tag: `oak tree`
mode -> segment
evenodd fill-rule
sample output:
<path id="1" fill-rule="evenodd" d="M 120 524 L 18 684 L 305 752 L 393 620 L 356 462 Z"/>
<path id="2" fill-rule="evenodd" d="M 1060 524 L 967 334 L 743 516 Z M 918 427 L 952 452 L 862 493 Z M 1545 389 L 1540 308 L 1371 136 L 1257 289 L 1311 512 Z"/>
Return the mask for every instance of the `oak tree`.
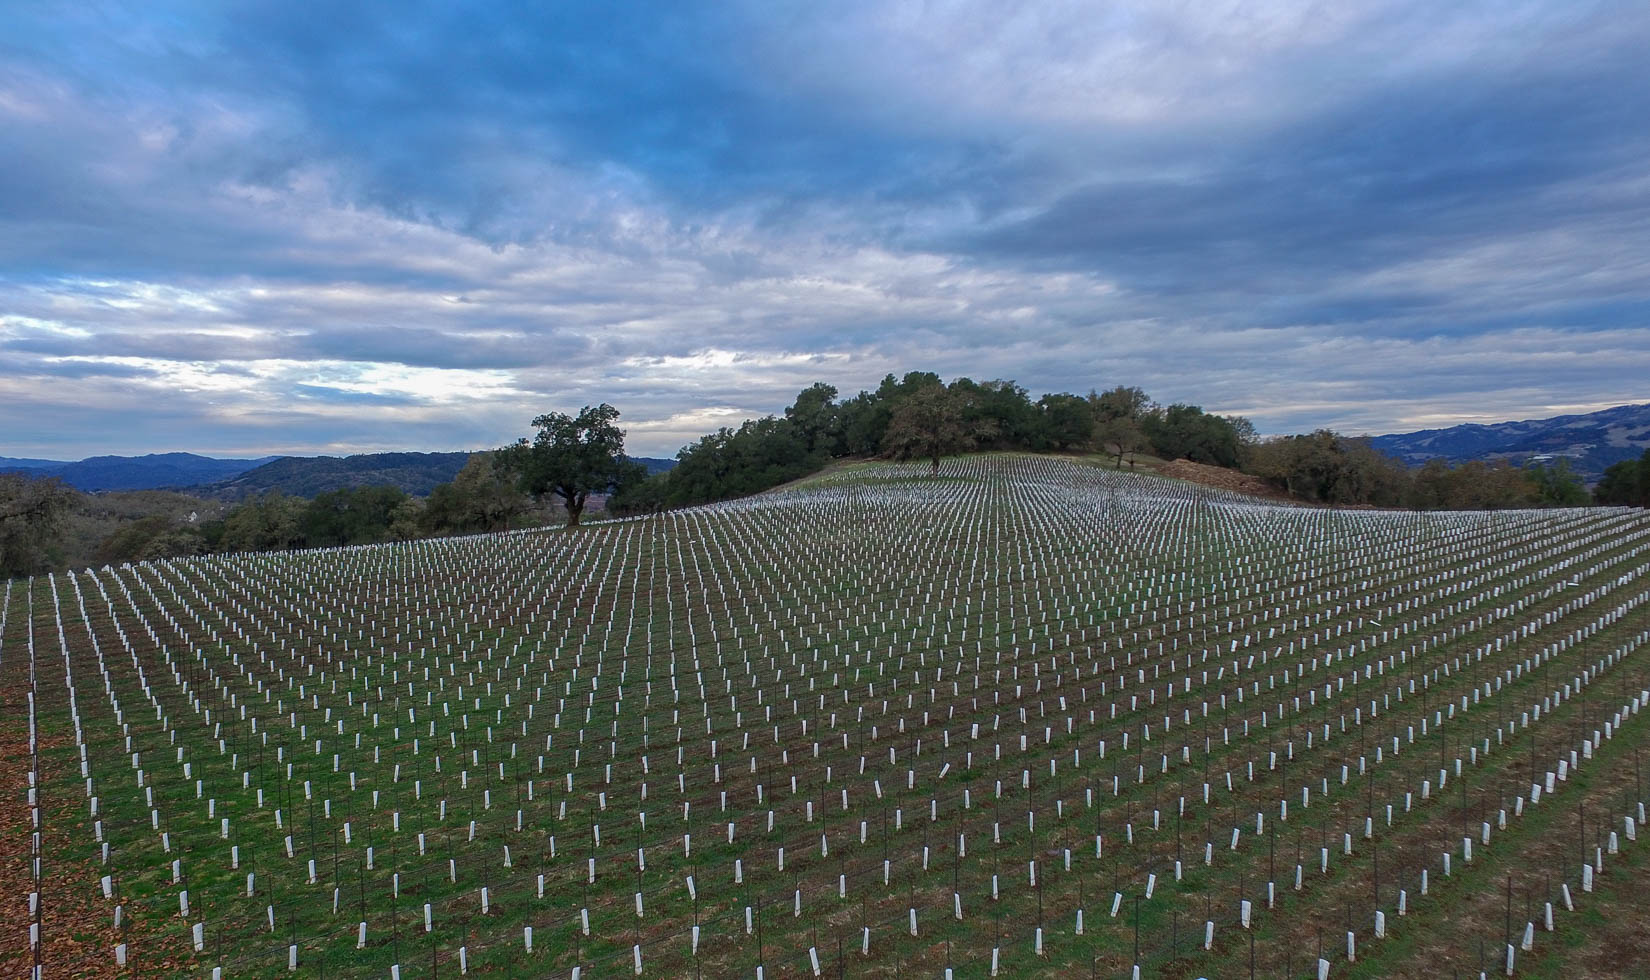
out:
<path id="1" fill-rule="evenodd" d="M 608 494 L 645 477 L 645 468 L 624 456 L 624 432 L 614 424 L 620 410 L 606 403 L 594 407 L 586 406 L 577 416 L 549 412 L 532 420 L 538 431 L 531 443 L 525 438 L 499 451 L 500 462 L 517 473 L 521 489 L 536 500 L 552 494 L 561 499 L 568 516 L 567 527 L 577 526 L 591 493 Z"/>
<path id="2" fill-rule="evenodd" d="M 893 411 L 882 441 L 883 451 L 897 459 L 927 458 L 931 460 L 933 473 L 938 475 L 940 457 L 971 450 L 983 434 L 983 422 L 970 422 L 968 409 L 961 392 L 949 389 L 937 381 L 925 384 L 901 398 Z"/>

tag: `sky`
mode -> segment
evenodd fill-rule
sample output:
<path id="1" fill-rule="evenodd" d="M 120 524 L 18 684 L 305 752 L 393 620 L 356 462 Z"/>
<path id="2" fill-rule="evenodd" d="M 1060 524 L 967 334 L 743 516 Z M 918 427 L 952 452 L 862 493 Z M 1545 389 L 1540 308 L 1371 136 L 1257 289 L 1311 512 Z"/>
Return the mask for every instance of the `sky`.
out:
<path id="1" fill-rule="evenodd" d="M 1570 0 L 1242 2 L 874 2 L 191 3 L 78 1 L 0 5 L 0 455 L 57 458 L 176 451 L 232 456 L 490 448 L 530 433 L 532 416 L 606 401 L 618 407 L 632 454 L 665 456 L 718 427 L 782 410 L 804 386 L 825 380 L 849 396 L 894 371 L 1016 380 L 1035 394 L 1137 384 L 1159 400 L 1249 416 L 1263 434 L 1325 428 L 1368 434 L 1587 411 L 1650 397 L 1650 3 Z"/>

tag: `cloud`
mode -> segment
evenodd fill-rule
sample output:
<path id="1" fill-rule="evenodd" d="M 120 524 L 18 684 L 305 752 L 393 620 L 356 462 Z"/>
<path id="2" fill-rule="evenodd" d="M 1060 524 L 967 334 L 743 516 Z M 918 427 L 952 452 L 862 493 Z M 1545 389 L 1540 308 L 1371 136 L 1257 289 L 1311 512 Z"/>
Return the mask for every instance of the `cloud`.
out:
<path id="1" fill-rule="evenodd" d="M 663 456 L 714 427 L 778 410 L 815 379 L 850 393 L 908 369 L 1016 379 L 1036 392 L 1138 383 L 1160 398 L 1250 414 L 1264 432 L 1331 425 L 1372 432 L 1642 398 L 1650 292 L 1650 86 L 1640 54 L 1650 40 L 1650 10 L 1628 3 L 1239 3 L 951 3 L 507 6 L 346 2 L 297 16 L 285 3 L 42 5 L 12 11 L 0 51 L 0 159 L 0 453 L 53 456 L 174 449 L 242 453 L 486 447 L 524 433 L 533 414 L 607 401 L 620 406 L 636 452 Z"/>

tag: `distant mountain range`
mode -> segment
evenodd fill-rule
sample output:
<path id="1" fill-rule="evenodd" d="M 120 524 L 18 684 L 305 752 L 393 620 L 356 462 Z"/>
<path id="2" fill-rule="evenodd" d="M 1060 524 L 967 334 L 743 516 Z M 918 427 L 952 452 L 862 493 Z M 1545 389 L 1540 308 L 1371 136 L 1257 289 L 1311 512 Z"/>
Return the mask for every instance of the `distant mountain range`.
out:
<path id="1" fill-rule="evenodd" d="M 0 457 L 0 472 L 14 472 L 27 470 L 44 469 L 69 465 L 65 461 L 26 458 L 16 458 Z"/>
<path id="2" fill-rule="evenodd" d="M 393 485 L 414 496 L 426 495 L 438 484 L 451 481 L 463 467 L 470 454 L 466 452 L 445 453 L 393 453 L 363 454 L 344 457 L 266 457 L 259 459 L 220 459 L 185 453 L 155 454 L 137 457 L 99 456 L 76 462 L 0 457 L 0 472 L 22 472 L 35 477 L 57 477 L 70 486 L 88 492 L 155 489 L 176 489 L 221 500 L 238 500 L 272 490 L 305 498 L 334 490 L 371 485 Z M 674 467 L 674 460 L 637 457 L 652 474 Z"/>
<path id="3" fill-rule="evenodd" d="M 230 478 L 210 485 L 191 488 L 191 492 L 219 499 L 237 500 L 274 490 L 288 495 L 309 498 L 339 489 L 367 486 L 392 485 L 414 496 L 427 495 L 439 484 L 451 481 L 465 465 L 471 453 L 408 453 L 355 454 L 347 457 L 280 457 Z M 675 466 L 675 460 L 636 458 L 652 474 Z"/>
<path id="4" fill-rule="evenodd" d="M 406 453 L 355 454 L 347 457 L 280 457 L 221 481 L 191 488 L 192 492 L 219 499 L 238 500 L 271 491 L 308 498 L 336 490 L 367 486 L 391 485 L 415 496 L 427 495 L 438 484 L 452 481 L 471 456 L 467 452 L 433 453 Z"/>
<path id="5" fill-rule="evenodd" d="M 1452 462 L 1504 459 L 1518 466 L 1535 459 L 1564 457 L 1589 484 L 1597 481 L 1607 467 L 1622 460 L 1639 458 L 1650 445 L 1650 403 L 1621 406 L 1587 414 L 1491 424 L 1466 424 L 1452 427 L 1373 437 L 1371 446 L 1415 466 L 1437 456 Z"/>
<path id="6" fill-rule="evenodd" d="M 390 453 L 310 457 L 284 456 L 253 459 L 213 458 L 190 453 L 165 453 L 132 457 L 98 456 L 74 462 L 44 459 L 0 457 L 0 471 L 55 477 L 84 492 L 174 488 L 221 500 L 237 500 L 272 490 L 303 498 L 342 488 L 389 484 L 417 497 L 427 494 L 438 484 L 453 480 L 468 458 L 469 452 L 443 453 Z M 1534 459 L 1563 458 L 1590 484 L 1596 482 L 1607 467 L 1622 460 L 1639 458 L 1650 445 L 1650 405 L 1623 405 L 1594 413 L 1490 424 L 1471 424 L 1372 437 L 1373 447 L 1416 467 L 1435 457 L 1452 462 L 1505 460 L 1520 466 Z M 634 457 L 654 474 L 673 468 L 676 460 Z"/>
<path id="7" fill-rule="evenodd" d="M 74 462 L 0 457 L 0 472 L 25 472 L 34 477 L 56 477 L 74 488 L 87 492 L 186 487 L 223 481 L 267 463 L 277 457 L 264 457 L 256 459 L 224 459 L 207 457 L 189 453 L 163 453 L 135 457 L 97 456 Z"/>

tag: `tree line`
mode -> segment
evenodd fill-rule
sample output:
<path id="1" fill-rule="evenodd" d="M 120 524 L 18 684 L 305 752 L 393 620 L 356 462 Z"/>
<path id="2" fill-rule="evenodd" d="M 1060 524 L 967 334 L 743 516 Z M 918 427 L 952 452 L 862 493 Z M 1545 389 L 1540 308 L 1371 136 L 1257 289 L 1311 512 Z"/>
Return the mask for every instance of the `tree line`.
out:
<path id="1" fill-rule="evenodd" d="M 1291 496 L 1305 501 L 1336 505 L 1366 505 L 1423 510 L 1467 510 L 1583 506 L 1593 502 L 1580 478 L 1562 458 L 1553 463 L 1517 467 L 1505 462 L 1466 461 L 1455 465 L 1434 457 L 1415 469 L 1373 448 L 1367 439 L 1348 437 L 1327 429 L 1311 433 L 1273 438 L 1251 444 L 1245 454 L 1244 469 Z"/>
<path id="2" fill-rule="evenodd" d="M 911 372 L 898 379 L 888 374 L 877 388 L 838 402 L 836 388 L 819 382 L 803 390 L 782 416 L 769 416 L 710 434 L 679 452 L 674 470 L 617 486 L 611 504 L 620 513 L 637 513 L 752 494 L 820 470 L 834 459 L 873 457 L 927 460 L 935 473 L 943 456 L 974 450 L 1101 453 L 1120 467 L 1144 456 L 1165 460 L 1180 459 L 1247 472 L 1293 498 L 1314 503 L 1431 509 L 1479 509 L 1587 505 L 1591 499 L 1567 461 L 1525 467 L 1473 461 L 1454 465 L 1437 459 L 1415 469 L 1372 448 L 1368 441 L 1327 430 L 1260 440 L 1248 418 L 1214 414 L 1189 403 L 1158 404 L 1140 387 L 1122 385 L 1086 394 L 1050 393 L 1035 400 L 1014 381 L 960 378 L 948 384 L 931 372 Z M 1635 502 L 1617 494 L 1599 502 Z M 1639 475 L 1620 475 L 1617 484 L 1639 480 Z"/>
<path id="3" fill-rule="evenodd" d="M 453 481 L 437 485 L 423 500 L 393 486 L 365 486 L 327 491 L 307 500 L 271 491 L 235 506 L 222 521 L 203 527 L 204 550 L 225 552 L 361 545 L 443 535 L 508 530 L 531 518 L 541 522 L 542 515 L 517 485 L 517 475 L 501 466 L 496 453 L 473 453 Z"/>
<path id="4" fill-rule="evenodd" d="M 1650 507 L 1650 448 L 1637 460 L 1625 460 L 1612 465 L 1605 470 L 1594 491 L 1594 498 L 1599 504 Z"/>
<path id="5" fill-rule="evenodd" d="M 978 382 L 964 376 L 947 384 L 933 372 L 909 372 L 900 379 L 889 373 L 878 387 L 839 401 L 836 387 L 820 382 L 802 390 L 783 414 L 756 419 L 705 436 L 678 453 L 676 466 L 667 472 L 618 486 L 610 504 L 617 512 L 632 513 L 703 503 L 755 493 L 816 472 L 836 459 L 876 457 L 927 460 L 936 472 L 941 457 L 972 450 L 1012 450 L 1034 452 L 1105 452 L 1121 463 L 1146 453 L 1228 467 L 1240 465 L 1246 445 L 1254 440 L 1254 427 L 1243 417 L 1213 415 L 1192 404 L 1157 405 L 1138 387 L 1119 386 L 1104 392 L 1046 394 L 1034 401 L 1027 390 L 1009 379 Z"/>
<path id="6" fill-rule="evenodd" d="M 67 568 L 203 554 L 369 544 L 445 535 L 495 531 L 545 522 L 551 517 L 519 487 L 517 474 L 499 465 L 497 453 L 474 453 L 453 481 L 438 485 L 422 500 L 390 485 L 371 485 L 327 491 L 308 499 L 270 490 L 232 506 L 175 492 L 147 491 L 89 494 L 76 491 L 54 478 L 34 478 L 21 474 L 0 474 L 0 578 Z"/>
<path id="7" fill-rule="evenodd" d="M 365 544 L 541 525 L 556 519 L 555 509 L 573 526 L 592 508 L 615 514 L 638 514 L 750 495 L 817 472 L 837 459 L 878 457 L 926 461 L 937 474 L 942 457 L 978 449 L 1102 454 L 1118 468 L 1151 459 L 1185 460 L 1247 472 L 1293 498 L 1315 503 L 1432 509 L 1473 509 L 1586 505 L 1592 498 L 1566 461 L 1530 466 L 1433 460 L 1415 469 L 1372 448 L 1368 441 L 1327 430 L 1260 440 L 1246 417 L 1210 413 L 1187 402 L 1161 406 L 1136 386 L 1032 396 L 1014 381 L 943 380 L 933 372 L 911 372 L 845 399 L 828 383 L 811 384 L 781 413 L 708 434 L 679 451 L 674 468 L 654 476 L 625 456 L 619 409 L 603 403 L 572 415 L 549 413 L 533 418 L 534 435 L 493 451 L 472 454 L 459 475 L 420 499 L 388 485 L 331 490 L 306 500 L 272 491 L 228 508 L 176 494 L 99 495 L 99 501 L 130 499 L 130 513 L 87 518 L 92 499 L 51 480 L 0 474 L 0 576 L 30 574 L 50 568 L 196 554 Z M 1597 503 L 1650 506 L 1649 450 L 1641 460 L 1618 463 L 1606 472 L 1596 491 Z"/>

